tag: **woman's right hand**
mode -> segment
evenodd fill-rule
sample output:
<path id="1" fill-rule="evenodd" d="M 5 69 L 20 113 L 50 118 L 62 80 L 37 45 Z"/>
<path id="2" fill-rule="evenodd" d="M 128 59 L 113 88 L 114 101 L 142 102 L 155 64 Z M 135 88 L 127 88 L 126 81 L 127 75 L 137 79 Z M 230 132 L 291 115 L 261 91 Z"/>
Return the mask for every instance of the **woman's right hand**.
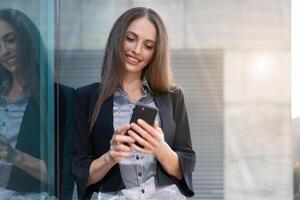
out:
<path id="1" fill-rule="evenodd" d="M 110 162 L 116 163 L 120 162 L 123 158 L 132 156 L 132 150 L 130 146 L 136 141 L 126 133 L 130 129 L 130 125 L 128 124 L 126 124 L 122 126 L 118 128 L 117 128 L 110 142 L 110 149 L 107 154 L 107 161 Z"/>
<path id="2" fill-rule="evenodd" d="M 127 124 L 116 129 L 115 133 L 114 133 L 112 138 L 110 141 L 110 147 L 109 151 L 104 154 L 97 159 L 94 160 L 91 164 L 89 171 L 88 183 L 86 184 L 89 185 L 93 184 L 103 179 L 103 178 L 114 165 L 120 162 L 123 158 L 128 157 L 132 155 L 132 150 L 130 146 L 131 145 L 136 141 L 128 135 L 125 133 L 129 130 L 130 126 L 131 125 Z"/>
<path id="3" fill-rule="evenodd" d="M 17 157 L 17 154 L 15 150 L 10 144 L 7 140 L 5 136 L 4 135 L 0 133 L 0 159 L 3 159 L 7 162 L 11 163 L 15 161 Z"/>

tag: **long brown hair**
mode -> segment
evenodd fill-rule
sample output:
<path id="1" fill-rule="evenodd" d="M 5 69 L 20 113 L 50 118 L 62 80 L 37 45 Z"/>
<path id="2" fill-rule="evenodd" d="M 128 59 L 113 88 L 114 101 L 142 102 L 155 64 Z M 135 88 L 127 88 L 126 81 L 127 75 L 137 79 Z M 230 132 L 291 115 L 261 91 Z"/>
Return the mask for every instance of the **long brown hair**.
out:
<path id="1" fill-rule="evenodd" d="M 91 132 L 101 109 L 102 105 L 106 99 L 113 95 L 117 88 L 118 84 L 122 82 L 125 68 L 125 62 L 122 53 L 122 44 L 125 37 L 127 29 L 131 22 L 139 18 L 145 17 L 155 26 L 157 34 L 157 39 L 154 54 L 152 59 L 143 70 L 142 76 L 145 76 L 151 88 L 155 93 L 160 94 L 170 91 L 172 83 L 172 73 L 170 67 L 170 59 L 168 43 L 168 38 L 165 26 L 162 20 L 158 14 L 150 8 L 140 7 L 136 7 L 126 11 L 117 19 L 112 28 L 106 45 L 104 58 L 102 67 L 101 80 L 101 91 L 96 102 L 94 111 L 92 112 L 90 122 L 90 132 Z"/>
<path id="2" fill-rule="evenodd" d="M 22 71 L 28 91 L 35 101 L 40 102 L 42 81 L 47 84 L 47 75 L 48 64 L 46 56 L 46 50 L 39 31 L 33 21 L 23 13 L 21 11 L 7 8 L 8 9 L 0 9 L 0 19 L 6 21 L 14 30 L 17 37 L 18 51 L 20 66 L 22 67 Z M 10 73 L 0 64 L 0 86 L 4 81 L 8 81 L 8 89 L 10 89 L 12 82 L 12 77 Z M 46 91 L 46 84 L 43 84 L 43 91 Z"/>

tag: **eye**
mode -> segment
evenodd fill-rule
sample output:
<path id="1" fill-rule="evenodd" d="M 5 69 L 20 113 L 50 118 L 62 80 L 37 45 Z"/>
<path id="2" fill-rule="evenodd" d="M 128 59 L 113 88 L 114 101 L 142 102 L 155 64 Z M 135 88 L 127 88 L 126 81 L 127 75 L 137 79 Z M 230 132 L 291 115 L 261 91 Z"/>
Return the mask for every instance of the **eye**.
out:
<path id="1" fill-rule="evenodd" d="M 126 40 L 130 42 L 133 42 L 135 40 L 133 36 L 126 36 Z"/>
<path id="2" fill-rule="evenodd" d="M 12 44 L 16 42 L 16 37 L 15 36 L 11 36 L 7 38 L 6 41 L 10 44 Z"/>
<path id="3" fill-rule="evenodd" d="M 150 44 L 145 44 L 145 48 L 149 50 L 150 50 L 154 49 L 154 45 Z"/>

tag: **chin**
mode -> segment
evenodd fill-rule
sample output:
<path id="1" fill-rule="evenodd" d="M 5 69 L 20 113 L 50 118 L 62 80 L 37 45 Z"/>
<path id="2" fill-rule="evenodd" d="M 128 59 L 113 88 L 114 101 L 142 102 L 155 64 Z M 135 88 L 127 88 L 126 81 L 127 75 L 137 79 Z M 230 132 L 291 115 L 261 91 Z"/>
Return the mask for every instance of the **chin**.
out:
<path id="1" fill-rule="evenodd" d="M 10 74 L 14 74 L 17 73 L 18 69 L 19 71 L 19 66 L 17 64 L 8 66 L 9 65 L 4 65 L 3 64 L 1 65 L 5 67 L 3 68 L 6 69 Z"/>
<path id="2" fill-rule="evenodd" d="M 13 73 L 17 71 L 17 66 L 9 66 L 5 67 L 5 68 L 8 72 Z"/>
<path id="3" fill-rule="evenodd" d="M 143 67 L 139 66 L 135 66 L 127 64 L 126 65 L 126 71 L 130 73 L 141 73 L 143 69 Z"/>

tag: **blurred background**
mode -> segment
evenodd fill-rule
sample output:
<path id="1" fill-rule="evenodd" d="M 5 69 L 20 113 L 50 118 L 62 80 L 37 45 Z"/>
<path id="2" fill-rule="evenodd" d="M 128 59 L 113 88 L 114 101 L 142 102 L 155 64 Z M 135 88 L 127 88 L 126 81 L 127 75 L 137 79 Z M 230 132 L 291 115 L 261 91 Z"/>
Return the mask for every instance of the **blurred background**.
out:
<path id="1" fill-rule="evenodd" d="M 183 88 L 190 122 L 194 149 L 197 155 L 197 163 L 193 176 L 195 195 L 192 199 L 207 200 L 292 200 L 298 189 L 297 181 L 293 181 L 293 169 L 294 157 L 300 159 L 300 152 L 293 151 L 293 147 L 299 150 L 297 138 L 300 140 L 299 116 L 291 114 L 291 0 L 226 0 L 84 0 L 65 0 L 47 1 L 47 5 L 41 0 L 1 0 L 0 8 L 10 7 L 19 9 L 28 15 L 40 29 L 46 30 L 44 36 L 54 35 L 57 49 L 56 64 L 53 68 L 57 81 L 65 85 L 75 88 L 100 80 L 100 74 L 103 52 L 110 29 L 119 15 L 129 8 L 137 6 L 149 7 L 158 12 L 165 22 L 169 35 L 172 65 L 176 83 Z M 56 29 L 49 29 L 45 22 L 52 23 Z M 48 10 L 47 16 L 42 10 Z M 55 6 L 51 7 L 49 2 Z"/>

